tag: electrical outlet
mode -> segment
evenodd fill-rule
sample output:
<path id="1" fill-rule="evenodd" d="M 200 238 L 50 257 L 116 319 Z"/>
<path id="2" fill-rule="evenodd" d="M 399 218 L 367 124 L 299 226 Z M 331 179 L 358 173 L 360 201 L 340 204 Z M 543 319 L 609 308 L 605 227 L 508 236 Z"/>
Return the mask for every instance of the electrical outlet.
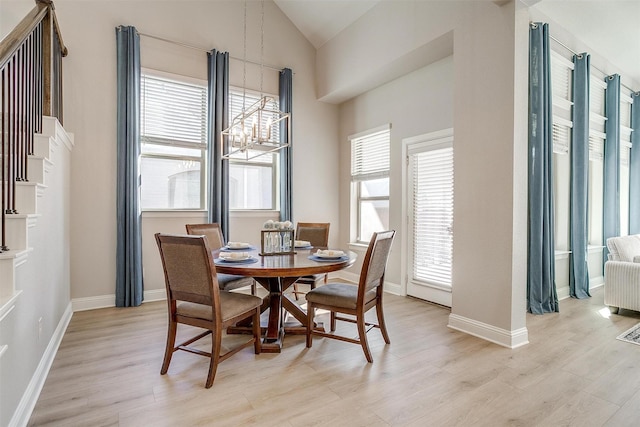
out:
<path id="1" fill-rule="evenodd" d="M 43 320 L 41 316 L 38 320 L 38 337 L 39 341 L 42 335 L 43 329 Z"/>

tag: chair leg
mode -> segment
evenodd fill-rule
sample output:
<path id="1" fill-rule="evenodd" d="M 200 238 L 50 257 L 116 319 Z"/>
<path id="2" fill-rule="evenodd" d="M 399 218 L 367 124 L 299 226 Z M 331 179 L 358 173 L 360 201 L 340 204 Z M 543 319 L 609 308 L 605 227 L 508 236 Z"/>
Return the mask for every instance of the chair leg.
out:
<path id="1" fill-rule="evenodd" d="M 216 328 L 216 331 L 212 331 L 211 337 L 212 341 L 211 357 L 209 369 L 206 383 L 205 388 L 209 388 L 212 386 L 216 373 L 220 355 L 221 347 L 222 332 L 220 328 Z"/>
<path id="2" fill-rule="evenodd" d="M 376 305 L 376 309 L 379 326 L 380 329 L 386 344 L 390 344 L 390 339 L 387 331 L 385 322 L 384 317 L 382 303 L 380 300 Z"/>
<path id="3" fill-rule="evenodd" d="M 324 284 L 327 284 L 328 282 L 328 274 L 325 274 L 324 277 Z"/>
<path id="4" fill-rule="evenodd" d="M 256 286 L 256 282 L 257 281 L 253 280 L 251 286 L 251 295 L 255 296 L 257 291 Z"/>
<path id="5" fill-rule="evenodd" d="M 261 354 L 261 336 L 260 313 L 260 308 L 256 308 L 256 312 L 253 316 L 253 326 L 254 344 L 254 348 L 255 354 Z"/>
<path id="6" fill-rule="evenodd" d="M 177 327 L 177 323 L 171 319 L 169 319 L 169 322 L 167 334 L 167 339 L 164 358 L 163 363 L 161 370 L 161 376 L 167 373 L 172 357 L 174 351 L 176 335 Z"/>
<path id="7" fill-rule="evenodd" d="M 330 330 L 331 332 L 335 332 L 336 328 L 336 312 L 332 311 L 331 310 L 330 317 Z"/>
<path id="8" fill-rule="evenodd" d="M 294 282 L 293 287 L 293 293 L 296 301 L 299 300 L 298 294 L 299 292 L 298 282 Z"/>
<path id="9" fill-rule="evenodd" d="M 359 335 L 359 339 L 367 360 L 369 363 L 373 363 L 373 359 L 369 348 L 367 339 L 366 334 L 366 328 L 364 316 L 364 313 L 362 313 L 357 315 L 357 326 Z"/>
<path id="10" fill-rule="evenodd" d="M 307 314 L 306 337 L 306 346 L 307 348 L 311 348 L 312 344 L 312 331 L 314 320 L 314 315 L 315 309 L 312 304 L 308 302 L 307 305 Z"/>

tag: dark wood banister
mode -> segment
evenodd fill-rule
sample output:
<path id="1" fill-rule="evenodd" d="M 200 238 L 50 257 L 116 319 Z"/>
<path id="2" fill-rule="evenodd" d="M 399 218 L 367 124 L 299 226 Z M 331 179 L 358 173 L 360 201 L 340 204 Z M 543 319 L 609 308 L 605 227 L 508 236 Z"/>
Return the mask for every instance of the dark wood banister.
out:
<path id="1" fill-rule="evenodd" d="M 52 0 L 36 0 L 36 5 L 8 35 L 0 41 L 0 67 L 1 69 L 26 39 L 33 30 L 43 19 L 46 14 L 48 9 L 55 10 Z M 68 55 L 68 50 L 64 44 L 55 13 L 52 13 L 55 31 L 56 31 L 60 45 L 62 56 L 65 57 Z"/>
<path id="2" fill-rule="evenodd" d="M 55 12 L 55 7 L 52 0 L 35 0 L 36 5 L 4 39 L 0 41 L 0 69 L 2 69 L 28 37 L 38 24 L 42 21 L 46 28 L 53 26 L 53 30 L 56 34 L 59 42 L 60 52 L 62 57 L 68 56 L 68 50 L 64 43 Z M 43 95 L 44 99 L 44 115 L 52 115 L 50 87 L 51 89 L 51 61 L 43 61 L 44 87 L 44 91 Z M 52 46 L 51 39 L 51 34 L 48 30 L 42 34 L 45 39 L 43 45 L 44 58 L 50 58 Z"/>

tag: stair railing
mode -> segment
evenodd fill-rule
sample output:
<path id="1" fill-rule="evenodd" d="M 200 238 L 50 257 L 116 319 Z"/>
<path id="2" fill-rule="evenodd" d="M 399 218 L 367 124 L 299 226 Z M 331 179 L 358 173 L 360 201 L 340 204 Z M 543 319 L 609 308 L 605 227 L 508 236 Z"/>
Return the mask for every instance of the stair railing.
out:
<path id="1" fill-rule="evenodd" d="M 68 53 L 61 36 L 52 0 L 35 0 L 36 5 L 14 29 L 0 43 L 0 135 L 1 157 L 0 161 L 1 179 L 1 193 L 0 252 L 9 250 L 6 241 L 6 216 L 19 213 L 16 208 L 16 182 L 28 181 L 28 156 L 34 154 L 34 134 L 42 131 L 42 115 L 55 117 L 63 123 L 62 72 L 62 59 Z"/>

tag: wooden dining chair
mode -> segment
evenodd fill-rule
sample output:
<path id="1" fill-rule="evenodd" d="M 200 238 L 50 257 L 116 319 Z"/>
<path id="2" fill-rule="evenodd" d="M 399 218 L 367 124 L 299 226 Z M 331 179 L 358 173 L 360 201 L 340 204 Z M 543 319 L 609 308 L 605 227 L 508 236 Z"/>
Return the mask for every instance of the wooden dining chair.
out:
<path id="1" fill-rule="evenodd" d="M 219 290 L 212 251 L 206 238 L 202 236 L 180 236 L 157 233 L 155 235 L 162 261 L 165 279 L 169 318 L 167 340 L 161 374 L 166 375 L 174 352 L 181 350 L 211 358 L 205 387 L 210 389 L 214 380 L 218 364 L 247 346 L 253 344 L 255 353 L 259 354 L 261 350 L 260 311 L 262 300 L 256 296 Z M 222 330 L 248 317 L 252 318 L 253 326 L 251 339 L 221 355 Z M 206 329 L 205 331 L 176 346 L 175 342 L 178 323 Z M 211 334 L 211 353 L 189 345 Z"/>
<path id="2" fill-rule="evenodd" d="M 296 228 L 296 240 L 300 240 L 309 241 L 312 246 L 316 247 L 327 248 L 328 244 L 330 223 L 310 223 L 298 222 Z M 323 281 L 326 285 L 328 278 L 328 274 L 316 274 L 301 277 L 293 284 L 293 293 L 297 301 L 298 299 L 298 294 L 305 294 L 299 290 L 298 284 L 309 284 L 311 289 L 315 288 L 317 283 Z"/>
<path id="3" fill-rule="evenodd" d="M 201 224 L 185 224 L 187 234 L 192 235 L 205 235 L 212 250 L 216 250 L 225 246 L 226 242 L 220 226 L 218 223 L 205 223 Z M 250 285 L 252 295 L 256 295 L 256 285 L 254 279 L 250 277 L 226 274 L 218 274 L 218 281 L 221 290 L 229 291 Z"/>
<path id="4" fill-rule="evenodd" d="M 389 338 L 384 319 L 382 302 L 384 277 L 387 262 L 395 232 L 394 230 L 374 233 L 369 244 L 363 263 L 358 285 L 343 283 L 330 283 L 312 290 L 306 294 L 307 306 L 307 316 L 306 347 L 310 348 L 312 344 L 312 335 L 318 335 L 361 345 L 368 363 L 373 362 L 366 335 L 367 331 L 374 327 L 379 328 L 386 343 L 390 344 Z M 331 334 L 314 328 L 314 313 L 316 308 L 324 309 L 330 311 Z M 336 326 L 336 319 L 357 324 L 359 338 L 355 339 L 342 336 L 335 334 Z M 374 307 L 376 308 L 378 324 L 371 323 L 365 321 L 365 313 Z M 337 313 L 355 316 L 355 318 L 339 317 Z"/>

